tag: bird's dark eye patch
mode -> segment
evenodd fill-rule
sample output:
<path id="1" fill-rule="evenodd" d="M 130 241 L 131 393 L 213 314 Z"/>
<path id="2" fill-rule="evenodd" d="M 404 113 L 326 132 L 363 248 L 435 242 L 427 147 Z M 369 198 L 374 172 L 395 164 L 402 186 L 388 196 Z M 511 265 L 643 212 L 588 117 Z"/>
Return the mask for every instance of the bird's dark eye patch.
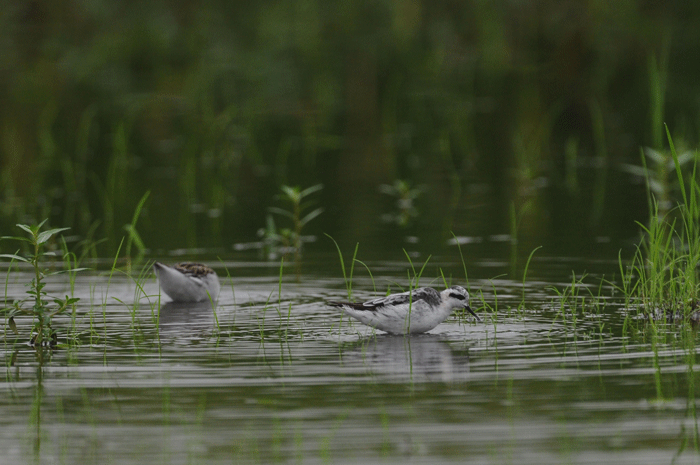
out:
<path id="1" fill-rule="evenodd" d="M 459 294 L 455 293 L 449 293 L 450 297 L 460 300 L 464 300 L 466 299 L 464 295 Z"/>

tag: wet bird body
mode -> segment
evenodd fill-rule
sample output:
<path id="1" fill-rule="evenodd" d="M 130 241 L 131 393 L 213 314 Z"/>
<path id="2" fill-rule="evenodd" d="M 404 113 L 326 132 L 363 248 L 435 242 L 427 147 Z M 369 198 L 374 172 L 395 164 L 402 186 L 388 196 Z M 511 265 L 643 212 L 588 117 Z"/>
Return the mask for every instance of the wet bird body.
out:
<path id="1" fill-rule="evenodd" d="M 393 334 L 412 334 L 425 332 L 431 330 L 450 316 L 455 308 L 465 308 L 478 319 L 477 315 L 469 308 L 469 294 L 465 289 L 459 286 L 454 286 L 441 292 L 429 287 L 420 288 L 407 292 L 395 294 L 361 303 L 339 302 L 329 302 L 329 305 L 339 308 L 348 315 L 365 324 Z"/>
<path id="2" fill-rule="evenodd" d="M 189 262 L 180 263 L 172 267 L 156 262 L 154 265 L 154 271 L 157 276 L 161 288 L 174 302 L 199 302 L 207 300 L 217 300 L 220 290 L 220 284 L 217 274 L 210 268 L 202 264 Z"/>

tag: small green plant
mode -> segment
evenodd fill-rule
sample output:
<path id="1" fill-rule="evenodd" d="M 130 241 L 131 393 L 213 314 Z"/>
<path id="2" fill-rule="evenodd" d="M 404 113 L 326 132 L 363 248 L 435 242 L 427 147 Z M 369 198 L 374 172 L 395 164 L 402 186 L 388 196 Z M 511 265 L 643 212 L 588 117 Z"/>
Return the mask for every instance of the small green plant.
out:
<path id="1" fill-rule="evenodd" d="M 380 192 L 388 195 L 395 199 L 396 211 L 382 216 L 382 220 L 388 223 L 393 223 L 403 227 L 408 226 L 414 219 L 418 217 L 419 213 L 415 206 L 415 201 L 419 198 L 423 191 L 420 187 L 412 187 L 409 181 L 397 179 L 392 185 L 384 184 L 379 186 Z"/>
<path id="2" fill-rule="evenodd" d="M 280 198 L 288 205 L 288 209 L 277 207 L 269 207 L 268 211 L 272 214 L 276 214 L 291 219 L 293 227 L 277 229 L 272 215 L 268 215 L 266 228 L 261 229 L 258 233 L 263 239 L 269 250 L 268 257 L 273 258 L 277 256 L 276 251 L 280 250 L 285 253 L 291 249 L 294 253 L 296 264 L 300 263 L 303 241 L 302 230 L 309 222 L 319 216 L 324 211 L 321 207 L 308 211 L 312 204 L 308 200 L 309 196 L 323 189 L 323 184 L 318 184 L 302 190 L 300 187 L 291 187 L 284 184 L 281 188 L 282 194 Z"/>
<path id="3" fill-rule="evenodd" d="M 46 243 L 55 235 L 70 228 L 58 228 L 40 231 L 46 220 L 38 225 L 32 226 L 17 224 L 19 228 L 26 232 L 28 237 L 5 237 L 1 239 L 10 239 L 28 243 L 31 251 L 24 256 L 17 254 L 0 254 L 0 257 L 29 264 L 33 269 L 34 277 L 28 285 L 29 298 L 14 301 L 11 306 L 4 308 L 7 318 L 7 323 L 12 331 L 19 334 L 14 318 L 19 315 L 32 316 L 33 322 L 30 339 L 30 344 L 36 347 L 48 345 L 54 347 L 57 343 L 57 335 L 55 329 L 51 325 L 53 317 L 64 312 L 80 299 L 67 296 L 63 298 L 52 298 L 53 305 L 48 301 L 49 297 L 44 288 L 46 284 L 44 280 L 47 276 L 58 274 L 67 271 L 75 272 L 82 269 L 65 270 L 54 272 L 49 272 L 43 267 L 41 262 L 42 258 L 48 255 L 43 249 Z"/>

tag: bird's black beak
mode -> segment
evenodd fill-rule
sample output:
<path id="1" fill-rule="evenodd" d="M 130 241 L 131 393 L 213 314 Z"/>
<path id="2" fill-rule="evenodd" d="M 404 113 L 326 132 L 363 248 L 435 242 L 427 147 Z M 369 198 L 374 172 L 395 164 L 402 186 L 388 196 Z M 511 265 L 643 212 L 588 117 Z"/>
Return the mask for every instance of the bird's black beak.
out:
<path id="1" fill-rule="evenodd" d="M 465 310 L 466 310 L 474 316 L 477 320 L 477 321 L 481 322 L 482 321 L 480 317 L 472 310 L 470 306 L 467 305 L 465 308 Z"/>

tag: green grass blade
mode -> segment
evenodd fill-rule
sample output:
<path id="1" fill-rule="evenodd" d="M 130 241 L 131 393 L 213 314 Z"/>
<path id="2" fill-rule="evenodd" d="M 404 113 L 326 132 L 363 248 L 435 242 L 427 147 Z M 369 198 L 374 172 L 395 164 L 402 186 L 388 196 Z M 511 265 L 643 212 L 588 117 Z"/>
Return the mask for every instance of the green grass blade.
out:
<path id="1" fill-rule="evenodd" d="M 668 126 L 664 124 L 672 155 L 675 167 L 678 180 L 683 198 L 684 205 L 688 206 L 688 203 L 685 186 L 682 173 L 681 168 L 678 157 Z"/>
<path id="2" fill-rule="evenodd" d="M 351 279 L 349 282 L 346 272 L 345 265 L 343 257 L 342 252 L 337 242 L 333 237 L 326 233 L 323 234 L 333 241 L 337 250 L 339 257 L 342 272 L 348 295 L 348 299 L 351 299 L 352 293 L 352 284 Z"/>

